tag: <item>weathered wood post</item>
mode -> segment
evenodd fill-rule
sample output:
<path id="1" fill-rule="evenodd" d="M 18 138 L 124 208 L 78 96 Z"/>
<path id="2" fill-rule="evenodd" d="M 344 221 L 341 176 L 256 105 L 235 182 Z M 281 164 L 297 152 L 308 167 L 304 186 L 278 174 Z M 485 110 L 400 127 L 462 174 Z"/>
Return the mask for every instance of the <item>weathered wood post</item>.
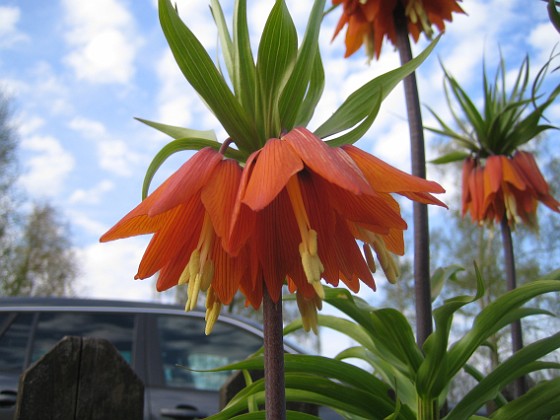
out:
<path id="1" fill-rule="evenodd" d="M 65 337 L 40 359 L 26 370 L 20 378 L 17 401 L 15 420 L 43 419 L 48 420 L 78 419 L 82 420 L 107 419 L 138 420 L 143 418 L 144 385 L 128 364 L 109 341 L 95 338 Z"/>

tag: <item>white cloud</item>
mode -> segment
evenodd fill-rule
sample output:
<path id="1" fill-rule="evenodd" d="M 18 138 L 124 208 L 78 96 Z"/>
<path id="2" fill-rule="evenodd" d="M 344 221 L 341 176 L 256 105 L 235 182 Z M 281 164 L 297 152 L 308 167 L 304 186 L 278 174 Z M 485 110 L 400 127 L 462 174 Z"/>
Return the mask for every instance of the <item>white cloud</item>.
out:
<path id="1" fill-rule="evenodd" d="M 134 165 L 142 160 L 139 154 L 129 148 L 126 142 L 118 139 L 108 133 L 104 125 L 100 122 L 81 117 L 75 117 L 68 124 L 70 128 L 80 133 L 83 137 L 88 139 L 94 143 L 96 148 L 100 167 L 119 176 L 130 176 L 133 172 Z"/>
<path id="2" fill-rule="evenodd" d="M 68 174 L 74 169 L 75 164 L 73 156 L 61 146 L 60 142 L 56 138 L 49 136 L 33 136 L 28 138 L 24 138 L 21 144 L 22 149 L 32 156 L 25 161 L 25 172 L 20 179 L 21 183 L 31 195 L 38 197 L 47 196 L 54 196 L 61 192 Z"/>
<path id="3" fill-rule="evenodd" d="M 28 37 L 17 29 L 17 25 L 20 19 L 21 13 L 20 9 L 18 7 L 10 6 L 0 6 L 0 48 L 6 48 L 11 47 L 20 42 L 28 40 Z"/>
<path id="4" fill-rule="evenodd" d="M 207 112 L 199 96 L 188 83 L 182 74 L 170 51 L 166 50 L 158 61 L 156 71 L 160 86 L 157 99 L 158 107 L 158 121 L 168 124 L 195 128 L 191 124 L 194 118 L 194 110 L 203 110 Z"/>
<path id="5" fill-rule="evenodd" d="M 78 189 L 73 192 L 68 201 L 72 204 L 80 203 L 91 204 L 96 204 L 100 202 L 104 194 L 114 189 L 114 183 L 109 180 L 104 180 L 89 189 Z"/>
<path id="6" fill-rule="evenodd" d="M 140 280 L 133 280 L 144 251 L 146 238 L 132 238 L 128 240 L 105 243 L 94 243 L 78 251 L 78 257 L 81 262 L 81 276 L 78 280 L 78 286 L 85 296 L 93 298 L 135 300 L 147 300 L 150 296 L 153 300 L 158 298 L 153 279 Z"/>
<path id="7" fill-rule="evenodd" d="M 101 0 L 94 2 L 79 2 L 71 0 L 63 0 L 65 20 L 69 28 L 65 38 L 67 43 L 72 49 L 65 58 L 66 63 L 74 69 L 77 78 L 95 83 L 128 83 L 134 75 L 134 62 L 137 51 L 141 43 L 141 38 L 135 30 L 132 16 L 122 3 L 116 0 Z"/>

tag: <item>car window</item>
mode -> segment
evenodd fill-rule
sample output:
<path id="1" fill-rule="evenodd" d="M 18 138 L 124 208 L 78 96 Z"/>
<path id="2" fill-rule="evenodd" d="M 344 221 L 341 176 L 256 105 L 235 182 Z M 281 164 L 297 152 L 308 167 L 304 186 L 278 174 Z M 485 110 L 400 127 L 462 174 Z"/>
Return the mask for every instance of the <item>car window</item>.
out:
<path id="1" fill-rule="evenodd" d="M 75 336 L 101 338 L 107 339 L 113 344 L 128 363 L 132 363 L 132 352 L 134 324 L 135 317 L 131 314 L 93 313 L 59 312 L 45 312 L 40 314 L 32 348 L 31 361 L 34 362 L 46 353 L 59 341 L 65 336 Z"/>
<path id="2" fill-rule="evenodd" d="M 262 338 L 255 335 L 236 326 L 221 322 L 217 322 L 211 334 L 204 335 L 205 321 L 201 319 L 184 316 L 170 316 L 160 315 L 158 319 L 159 336 L 161 347 L 165 385 L 171 387 L 180 387 L 193 388 L 201 390 L 219 390 L 229 376 L 231 372 L 200 372 L 200 370 L 206 370 L 226 365 L 230 363 L 244 359 L 262 346 Z"/>
<path id="3" fill-rule="evenodd" d="M 14 371 L 21 372 L 24 367 L 27 347 L 32 325 L 34 315 L 30 313 L 23 313 L 12 316 L 6 313 L 0 321 L 0 371 Z"/>

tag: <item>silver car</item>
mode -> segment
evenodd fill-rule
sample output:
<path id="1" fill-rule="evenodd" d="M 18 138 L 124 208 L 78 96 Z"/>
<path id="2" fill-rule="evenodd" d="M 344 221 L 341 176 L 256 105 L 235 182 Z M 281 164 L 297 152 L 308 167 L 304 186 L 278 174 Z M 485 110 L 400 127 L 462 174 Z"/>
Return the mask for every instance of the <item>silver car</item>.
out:
<path id="1" fill-rule="evenodd" d="M 186 313 L 179 307 L 161 304 L 120 301 L 89 300 L 69 298 L 0 298 L 0 420 L 12 419 L 14 414 L 19 376 L 29 366 L 40 358 L 65 336 L 79 336 L 109 339 L 145 384 L 145 419 L 193 419 L 202 418 L 219 411 L 219 390 L 229 376 L 228 372 L 208 373 L 182 369 L 180 365 L 196 370 L 210 369 L 243 359 L 261 347 L 263 341 L 261 328 L 249 321 L 231 316 L 221 315 L 209 337 L 204 334 L 204 313 L 196 311 Z M 286 343 L 286 351 L 297 353 L 298 349 Z"/>

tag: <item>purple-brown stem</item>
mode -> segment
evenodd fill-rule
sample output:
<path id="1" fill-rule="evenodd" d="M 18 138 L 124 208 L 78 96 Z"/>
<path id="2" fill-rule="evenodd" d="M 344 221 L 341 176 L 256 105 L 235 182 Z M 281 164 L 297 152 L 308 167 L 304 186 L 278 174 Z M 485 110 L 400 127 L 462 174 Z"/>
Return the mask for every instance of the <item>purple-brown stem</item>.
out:
<path id="1" fill-rule="evenodd" d="M 517 287 L 514 254 L 512 236 L 511 230 L 506 216 L 504 215 L 501 224 L 502 239 L 504 254 L 504 260 L 506 279 L 507 290 L 509 291 L 513 290 Z M 511 325 L 511 338 L 512 350 L 514 353 L 523 348 L 523 342 L 521 322 L 520 320 L 516 320 Z M 524 394 L 527 390 L 526 377 L 522 376 L 513 381 L 513 386 L 514 398 L 517 398 Z"/>
<path id="2" fill-rule="evenodd" d="M 427 205 L 417 202 L 413 202 L 413 211 L 414 255 L 414 271 L 416 307 L 416 323 L 417 341 L 419 345 L 423 344 L 432 331 L 432 314 L 430 276 L 429 231 Z M 415 73 L 411 73 L 404 81 L 405 98 L 409 127 L 411 150 L 411 164 L 412 174 L 422 178 L 426 177 L 425 151 L 422 120 L 419 97 Z M 406 20 L 403 6 L 399 5 L 395 12 L 395 22 L 397 37 L 397 47 L 402 65 L 412 60 L 412 54 Z"/>
<path id="3" fill-rule="evenodd" d="M 283 320 L 282 319 L 282 303 L 280 299 L 276 304 L 270 296 L 267 290 L 265 290 L 263 301 L 264 333 L 264 355 L 265 363 L 264 367 L 265 383 L 265 398 L 266 420 L 284 420 L 286 416 L 284 372 Z"/>

